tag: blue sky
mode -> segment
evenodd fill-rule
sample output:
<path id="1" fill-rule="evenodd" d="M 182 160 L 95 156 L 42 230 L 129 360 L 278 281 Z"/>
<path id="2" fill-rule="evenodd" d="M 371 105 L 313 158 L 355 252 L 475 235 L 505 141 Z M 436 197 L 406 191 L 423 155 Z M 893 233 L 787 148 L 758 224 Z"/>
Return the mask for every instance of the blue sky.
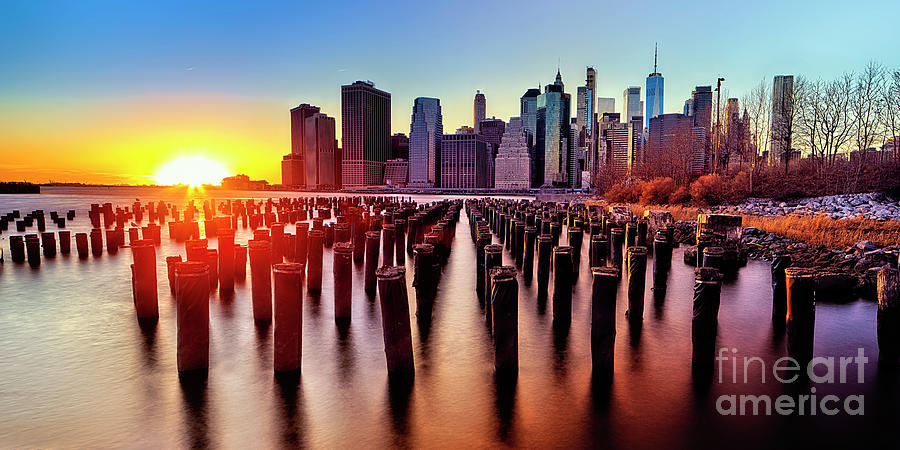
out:
<path id="1" fill-rule="evenodd" d="M 678 112 L 695 85 L 713 84 L 717 76 L 725 76 L 728 95 L 739 97 L 761 80 L 783 73 L 829 78 L 847 70 L 860 69 L 870 59 L 900 69 L 900 39 L 895 30 L 900 2 L 861 0 L 853 2 L 820 1 L 566 2 L 494 1 L 436 2 L 198 2 L 10 1 L 0 4 L 0 120 L 12 117 L 18 122 L 47 120 L 51 108 L 77 116 L 80 110 L 92 111 L 90 118 L 82 118 L 84 131 L 100 132 L 108 102 L 132 103 L 137 117 L 147 97 L 162 99 L 174 109 L 192 108 L 188 103 L 211 97 L 225 100 L 214 113 L 229 117 L 224 123 L 241 122 L 242 114 L 271 117 L 271 129 L 251 131 L 260 133 L 260 153 L 275 156 L 288 152 L 288 108 L 304 102 L 315 104 L 340 120 L 340 85 L 364 78 L 393 94 L 392 129 L 408 133 L 412 101 L 417 95 L 441 98 L 446 131 L 471 122 L 473 94 L 477 88 L 486 93 L 488 113 L 504 119 L 518 114 L 518 97 L 529 87 L 550 82 L 559 65 L 569 93 L 584 82 L 584 68 L 591 64 L 597 71 L 598 95 L 615 97 L 620 109 L 622 90 L 629 85 L 641 85 L 652 68 L 654 42 L 659 42 L 659 69 L 666 78 L 665 112 Z"/>

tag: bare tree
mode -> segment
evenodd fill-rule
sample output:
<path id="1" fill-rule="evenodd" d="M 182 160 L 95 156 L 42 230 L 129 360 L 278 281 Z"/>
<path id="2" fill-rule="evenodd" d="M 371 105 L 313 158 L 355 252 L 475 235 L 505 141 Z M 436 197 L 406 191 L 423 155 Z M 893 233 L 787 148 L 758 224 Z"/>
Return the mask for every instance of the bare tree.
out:
<path id="1" fill-rule="evenodd" d="M 774 158 L 781 158 L 784 165 L 785 174 L 789 171 L 790 160 L 794 144 L 794 139 L 797 132 L 797 120 L 802 110 L 806 94 L 807 82 L 805 78 L 801 76 L 792 77 L 791 84 L 780 92 L 775 92 L 774 87 L 771 99 L 772 106 L 771 121 L 770 162 Z M 782 154 L 772 154 L 774 152 Z"/>
<path id="2" fill-rule="evenodd" d="M 759 150 L 768 148 L 770 133 L 771 109 L 771 100 L 768 88 L 765 80 L 761 80 L 759 84 L 755 88 L 745 95 L 742 102 L 747 110 L 750 118 L 750 143 L 752 155 L 750 159 L 751 167 L 749 181 L 749 189 L 752 196 L 754 178 L 758 176 L 760 164 L 759 163 Z"/>
<path id="3" fill-rule="evenodd" d="M 887 76 L 881 90 L 882 104 L 883 132 L 885 145 L 889 140 L 893 145 L 893 156 L 895 160 L 900 160 L 900 142 L 898 142 L 900 134 L 900 70 L 895 70 Z"/>
<path id="4" fill-rule="evenodd" d="M 837 155 L 853 137 L 854 126 L 852 122 L 851 99 L 854 87 L 854 75 L 847 73 L 832 81 L 819 80 L 806 85 L 802 106 L 799 110 L 798 137 L 809 150 L 811 157 L 816 160 L 821 182 L 826 183 L 827 167 L 834 164 Z"/>
<path id="5" fill-rule="evenodd" d="M 885 81 L 885 71 L 883 66 L 874 62 L 869 62 L 864 69 L 855 78 L 850 99 L 850 104 L 853 128 L 854 140 L 859 155 L 856 173 L 858 177 L 861 168 L 868 160 L 867 150 L 873 146 L 880 132 L 882 108 L 882 94 Z"/>

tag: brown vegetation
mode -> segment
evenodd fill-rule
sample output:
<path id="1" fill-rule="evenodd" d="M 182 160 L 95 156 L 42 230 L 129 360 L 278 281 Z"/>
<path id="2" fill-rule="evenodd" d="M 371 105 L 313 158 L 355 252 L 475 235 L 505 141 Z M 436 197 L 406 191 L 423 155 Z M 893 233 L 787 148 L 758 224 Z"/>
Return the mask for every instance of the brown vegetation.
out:
<path id="1" fill-rule="evenodd" d="M 896 245 L 900 234 L 900 221 L 880 221 L 858 218 L 836 219 L 822 215 L 813 217 L 793 215 L 774 217 L 766 217 L 743 215 L 743 227 L 755 227 L 797 241 L 813 245 L 820 245 L 833 249 L 841 249 L 864 240 L 869 240 L 881 246 Z"/>

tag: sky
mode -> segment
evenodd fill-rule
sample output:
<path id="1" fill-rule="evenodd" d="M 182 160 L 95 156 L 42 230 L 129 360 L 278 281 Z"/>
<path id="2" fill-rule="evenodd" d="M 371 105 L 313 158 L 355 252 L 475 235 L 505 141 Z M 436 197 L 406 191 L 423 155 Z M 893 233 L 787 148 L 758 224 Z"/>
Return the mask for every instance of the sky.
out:
<path id="1" fill-rule="evenodd" d="M 8 0 L 0 3 L 0 180 L 151 184 L 158 168 L 179 157 L 205 157 L 219 162 L 230 172 L 280 182 L 280 157 L 290 151 L 289 108 L 309 102 L 335 118 L 340 136 L 340 85 L 366 79 L 392 94 L 392 131 L 408 133 L 413 99 L 420 96 L 441 98 L 445 133 L 472 122 L 474 92 L 479 88 L 487 98 L 487 115 L 505 119 L 518 115 L 519 98 L 527 88 L 551 83 L 559 67 L 568 93 L 584 82 L 586 66 L 596 68 L 598 96 L 615 98 L 619 110 L 624 87 L 642 85 L 652 69 L 654 43 L 659 44 L 659 70 L 665 77 L 665 112 L 679 112 L 695 85 L 713 85 L 717 77 L 724 77 L 727 95 L 739 97 L 763 80 L 769 85 L 774 74 L 800 74 L 812 78 L 832 78 L 874 60 L 900 70 L 900 41 L 893 32 L 900 3 L 892 0 L 821 1 L 670 1 L 620 2 L 582 1 L 353 1 L 229 2 L 156 1 L 152 2 Z"/>

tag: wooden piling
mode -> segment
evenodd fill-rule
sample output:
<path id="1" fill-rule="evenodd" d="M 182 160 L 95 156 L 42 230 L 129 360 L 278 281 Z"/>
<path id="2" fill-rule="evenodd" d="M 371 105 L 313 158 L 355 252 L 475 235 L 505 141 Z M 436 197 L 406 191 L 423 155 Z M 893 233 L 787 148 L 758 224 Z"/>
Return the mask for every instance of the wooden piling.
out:
<path id="1" fill-rule="evenodd" d="M 302 342 L 303 264 L 295 263 L 280 263 L 273 266 L 274 282 L 274 325 L 273 330 L 274 346 L 274 368 L 275 372 L 299 371 L 301 367 L 302 351 Z"/>
<path id="2" fill-rule="evenodd" d="M 133 262 L 131 266 L 132 276 L 133 299 L 138 319 L 158 320 L 158 294 L 156 264 L 156 253 L 152 240 L 138 240 L 131 245 Z"/>
<path id="3" fill-rule="evenodd" d="M 175 296 L 176 285 L 176 281 L 175 277 L 177 264 L 184 261 L 180 255 L 170 256 L 166 257 L 167 277 L 170 289 L 170 293 Z"/>
<path id="4" fill-rule="evenodd" d="M 641 322 L 643 317 L 647 251 L 645 247 L 636 246 L 628 248 L 628 259 L 627 263 L 628 279 L 628 309 L 626 313 L 630 321 L 637 323 Z"/>
<path id="5" fill-rule="evenodd" d="M 209 279 L 208 267 L 206 263 L 187 261 L 176 265 L 177 364 L 178 371 L 182 373 L 208 370 L 209 364 Z"/>
<path id="6" fill-rule="evenodd" d="M 433 303 L 437 282 L 434 276 L 434 262 L 433 247 L 431 244 L 416 244 L 414 247 L 414 265 L 415 269 L 413 285 L 416 290 L 417 318 L 421 321 L 426 321 L 430 319 L 433 307 Z"/>
<path id="7" fill-rule="evenodd" d="M 394 266 L 395 242 L 395 226 L 391 223 L 386 223 L 382 229 L 382 266 Z"/>
<path id="8" fill-rule="evenodd" d="M 595 267 L 591 268 L 592 278 L 591 337 L 591 349 L 593 369 L 595 373 L 604 374 L 611 374 L 614 366 L 614 353 L 616 330 L 616 311 L 618 275 L 614 267 Z"/>
<path id="9" fill-rule="evenodd" d="M 251 274 L 251 288 L 253 316 L 256 321 L 266 322 L 272 320 L 272 305 L 271 244 L 266 240 L 254 239 L 249 241 L 249 255 Z"/>
<path id="10" fill-rule="evenodd" d="M 900 361 L 900 271 L 895 268 L 885 268 L 878 271 L 876 286 L 878 306 L 876 320 L 877 339 L 879 352 L 879 364 L 891 366 L 896 366 Z"/>
<path id="11" fill-rule="evenodd" d="M 334 309 L 335 321 L 339 323 L 348 323 L 351 318 L 352 292 L 353 291 L 351 265 L 352 267 L 353 244 L 349 241 L 336 242 L 334 246 L 333 265 L 334 297 Z"/>
<path id="12" fill-rule="evenodd" d="M 813 350 L 815 319 L 815 277 L 812 271 L 801 268 L 789 267 L 785 269 L 787 314 L 786 321 L 788 354 L 800 362 L 802 367 L 812 359 Z"/>
<path id="13" fill-rule="evenodd" d="M 784 253 L 778 253 L 772 261 L 771 270 L 771 280 L 773 292 L 772 315 L 773 321 L 780 327 L 786 323 L 787 309 L 787 299 L 785 270 L 791 266 L 792 262 L 790 254 Z"/>
<path id="14" fill-rule="evenodd" d="M 692 365 L 695 370 L 708 369 L 714 360 L 718 320 L 717 319 L 720 301 L 721 283 L 721 274 L 716 268 L 702 267 L 695 271 L 695 278 L 691 328 L 692 332 Z"/>
<path id="15" fill-rule="evenodd" d="M 85 233 L 76 233 L 75 236 L 76 248 L 79 258 L 84 259 L 88 257 L 89 250 L 88 241 L 88 235 Z"/>
<path id="16" fill-rule="evenodd" d="M 557 324 L 566 324 L 570 322 L 572 310 L 572 280 L 573 276 L 572 249 L 570 246 L 557 246 L 553 252 L 554 287 L 553 296 L 553 321 Z"/>
<path id="17" fill-rule="evenodd" d="M 365 264 L 364 269 L 365 274 L 364 281 L 364 285 L 365 291 L 372 296 L 376 291 L 377 284 L 376 273 L 378 266 L 380 239 L 380 231 L 368 231 L 365 233 L 366 237 Z"/>
<path id="18" fill-rule="evenodd" d="M 408 301 L 404 267 L 394 266 L 383 266 L 377 270 L 378 286 L 381 309 L 383 334 L 388 372 L 393 376 L 412 376 L 414 372 L 414 363 L 413 359 Z"/>
<path id="19" fill-rule="evenodd" d="M 494 340 L 495 372 L 500 373 L 513 373 L 518 371 L 518 286 L 515 267 L 507 266 L 495 267 L 491 272 L 491 303 L 488 308 L 492 311 L 492 329 Z"/>
<path id="20" fill-rule="evenodd" d="M 234 230 L 220 226 L 217 231 L 218 270 L 220 290 L 225 291 L 234 291 L 235 266 L 234 245 Z"/>
<path id="21" fill-rule="evenodd" d="M 315 229 L 309 232 L 307 267 L 307 289 L 309 293 L 316 295 L 320 294 L 322 283 L 323 257 L 325 233 L 320 229 Z"/>

